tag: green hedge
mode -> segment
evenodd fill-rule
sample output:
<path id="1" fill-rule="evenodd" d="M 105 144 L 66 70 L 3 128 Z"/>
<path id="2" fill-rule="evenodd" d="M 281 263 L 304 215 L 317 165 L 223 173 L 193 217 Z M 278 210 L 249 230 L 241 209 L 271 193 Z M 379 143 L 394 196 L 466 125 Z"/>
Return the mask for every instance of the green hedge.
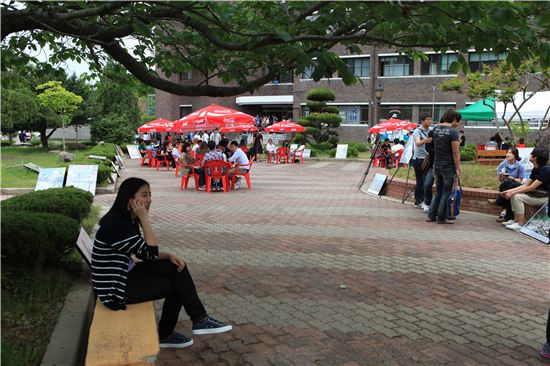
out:
<path id="1" fill-rule="evenodd" d="M 100 164 L 98 168 L 97 184 L 100 185 L 107 182 L 111 176 L 112 170 L 112 169 L 111 165 L 107 166 L 103 164 Z"/>
<path id="2" fill-rule="evenodd" d="M 78 236 L 79 228 L 79 223 L 75 220 L 61 214 L 20 211 L 3 210 L 1 223 L 2 237 L 2 251 L 3 261 L 20 266 L 24 268 L 40 269 L 45 262 L 54 261 L 64 256 L 74 245 Z"/>
<path id="3" fill-rule="evenodd" d="M 104 144 L 95 146 L 89 150 L 87 152 L 88 155 L 96 155 L 105 156 L 109 159 L 113 161 L 115 161 L 116 150 L 115 149 L 116 144 L 106 143 Z"/>
<path id="4" fill-rule="evenodd" d="M 0 140 L 0 146 L 3 147 L 8 147 L 12 145 L 12 142 L 11 142 L 7 140 Z"/>
<path id="5" fill-rule="evenodd" d="M 319 87 L 317 88 L 312 88 L 307 94 L 306 98 L 310 101 L 331 101 L 335 100 L 335 94 L 330 89 L 326 88 Z"/>
<path id="6" fill-rule="evenodd" d="M 75 220 L 79 223 L 89 214 L 93 198 L 92 194 L 86 191 L 73 187 L 64 187 L 62 188 L 54 188 L 12 197 L 2 202 L 2 213 L 9 211 L 27 211 L 62 214 Z"/>
<path id="7" fill-rule="evenodd" d="M 466 145 L 460 148 L 461 161 L 471 161 L 475 160 L 476 148 L 478 147 L 474 144 L 466 144 Z"/>
<path id="8" fill-rule="evenodd" d="M 33 140 L 32 141 L 31 139 L 30 144 L 35 147 L 37 146 L 41 146 L 41 144 L 42 144 L 40 140 L 36 139 Z"/>

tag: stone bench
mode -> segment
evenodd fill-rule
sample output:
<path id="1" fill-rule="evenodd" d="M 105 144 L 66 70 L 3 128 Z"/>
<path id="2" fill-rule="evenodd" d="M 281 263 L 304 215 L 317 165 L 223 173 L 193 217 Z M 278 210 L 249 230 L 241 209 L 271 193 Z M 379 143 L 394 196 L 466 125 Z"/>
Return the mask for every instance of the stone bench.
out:
<path id="1" fill-rule="evenodd" d="M 160 350 L 154 307 L 152 301 L 138 304 L 127 305 L 127 310 L 114 311 L 104 306 L 97 298 L 89 334 L 85 365 L 89 366 L 148 365 L 154 365 Z"/>

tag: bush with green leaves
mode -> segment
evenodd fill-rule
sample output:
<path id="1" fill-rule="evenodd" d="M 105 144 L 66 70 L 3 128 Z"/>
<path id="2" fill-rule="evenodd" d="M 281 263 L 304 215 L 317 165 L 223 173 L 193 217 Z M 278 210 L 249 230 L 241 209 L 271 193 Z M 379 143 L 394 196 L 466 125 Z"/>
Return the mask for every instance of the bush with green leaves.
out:
<path id="1" fill-rule="evenodd" d="M 474 144 L 466 144 L 466 145 L 460 148 L 460 151 L 461 161 L 471 161 L 475 160 L 476 150 L 477 146 Z"/>
<path id="2" fill-rule="evenodd" d="M 103 141 L 111 143 L 120 144 L 132 142 L 135 131 L 133 127 L 128 124 L 127 116 L 113 113 L 106 115 L 92 123 L 91 130 L 92 139 L 95 141 Z"/>
<path id="3" fill-rule="evenodd" d="M 334 148 L 338 142 L 336 131 L 332 130 L 339 127 L 341 122 L 341 118 L 337 107 L 333 106 L 327 106 L 326 102 L 335 100 L 335 95 L 329 88 L 312 88 L 307 94 L 307 101 L 306 105 L 309 111 L 308 115 L 298 120 L 298 123 L 306 128 L 304 135 L 308 140 L 308 142 L 314 142 L 318 143 L 325 142 L 329 142 Z"/>
<path id="4" fill-rule="evenodd" d="M 347 158 L 354 157 L 358 157 L 359 153 L 359 152 L 356 148 L 349 146 L 348 145 L 347 154 Z M 336 153 L 337 149 L 335 148 L 329 150 L 329 156 L 334 158 L 336 155 Z"/>
<path id="5" fill-rule="evenodd" d="M 3 262 L 27 268 L 40 270 L 45 262 L 52 262 L 64 257 L 69 250 L 74 247 L 79 231 L 79 222 L 62 214 L 12 210 L 2 210 L 1 228 L 2 232 L 2 250 Z"/>
<path id="6" fill-rule="evenodd" d="M 112 161 L 115 161 L 116 151 L 115 149 L 116 145 L 111 143 L 106 143 L 104 144 L 100 144 L 93 147 L 87 151 L 87 155 L 94 155 L 105 156 Z"/>
<path id="7" fill-rule="evenodd" d="M 80 223 L 83 218 L 87 216 L 90 210 L 93 199 L 92 193 L 73 187 L 64 187 L 62 188 L 53 188 L 29 193 L 12 197 L 2 202 L 2 213 L 10 211 L 27 211 L 62 214 L 75 220 Z"/>
<path id="8" fill-rule="evenodd" d="M 41 141 L 37 139 L 33 139 L 35 140 L 31 140 L 30 143 L 31 145 L 35 147 L 40 146 L 42 145 Z"/>
<path id="9" fill-rule="evenodd" d="M 306 98 L 310 101 L 316 101 L 323 102 L 323 106 L 325 101 L 334 101 L 336 97 L 335 96 L 334 92 L 327 88 L 317 87 L 319 88 L 314 88 L 310 89 L 306 96 Z"/>
<path id="10" fill-rule="evenodd" d="M 12 145 L 12 142 L 11 142 L 7 140 L 1 140 L 0 142 L 0 146 L 3 147 L 8 147 Z"/>
<path id="11" fill-rule="evenodd" d="M 111 176 L 112 171 L 112 167 L 111 166 L 107 166 L 103 164 L 99 164 L 98 168 L 97 185 L 101 185 L 107 182 Z"/>

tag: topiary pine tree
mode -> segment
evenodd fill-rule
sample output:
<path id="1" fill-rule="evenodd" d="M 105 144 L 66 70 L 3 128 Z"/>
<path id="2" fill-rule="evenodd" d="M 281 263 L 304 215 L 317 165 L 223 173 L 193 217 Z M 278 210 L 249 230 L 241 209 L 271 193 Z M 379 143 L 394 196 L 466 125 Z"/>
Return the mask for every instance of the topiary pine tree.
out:
<path id="1" fill-rule="evenodd" d="M 335 100 L 335 95 L 329 88 L 313 88 L 308 93 L 306 97 L 308 101 L 306 104 L 309 110 L 309 115 L 299 119 L 297 123 L 307 128 L 300 138 L 309 141 L 312 139 L 317 143 L 328 142 L 335 147 L 338 142 L 338 133 L 332 129 L 339 128 L 341 121 L 338 108 L 334 106 L 327 106 L 326 102 Z"/>

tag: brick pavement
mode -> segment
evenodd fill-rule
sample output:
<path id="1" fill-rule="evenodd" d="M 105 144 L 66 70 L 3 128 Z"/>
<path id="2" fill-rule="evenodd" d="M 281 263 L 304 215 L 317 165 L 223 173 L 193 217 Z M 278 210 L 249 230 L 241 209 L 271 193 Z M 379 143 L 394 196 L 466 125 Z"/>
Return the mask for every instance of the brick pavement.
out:
<path id="1" fill-rule="evenodd" d="M 222 335 L 194 337 L 195 345 L 183 350 L 162 350 L 158 365 L 448 365 L 539 365 L 538 350 L 543 339 L 550 298 L 550 247 L 520 234 L 506 230 L 489 216 L 463 213 L 455 225 L 436 225 L 425 222 L 425 215 L 410 206 L 360 193 L 356 186 L 365 168 L 365 164 L 354 162 L 307 162 L 303 165 L 277 165 L 255 164 L 252 173 L 252 191 L 244 189 L 227 193 L 195 192 L 193 183 L 188 191 L 179 191 L 179 180 L 170 172 L 139 168 L 136 161 L 127 161 L 125 175 L 143 177 L 151 183 L 153 191 L 152 220 L 162 246 L 186 258 L 202 299 L 209 313 L 233 324 L 234 331 Z M 190 322 L 184 313 L 177 328 L 190 335 Z M 114 195 L 96 196 L 96 201 L 107 206 L 113 201 Z"/>

